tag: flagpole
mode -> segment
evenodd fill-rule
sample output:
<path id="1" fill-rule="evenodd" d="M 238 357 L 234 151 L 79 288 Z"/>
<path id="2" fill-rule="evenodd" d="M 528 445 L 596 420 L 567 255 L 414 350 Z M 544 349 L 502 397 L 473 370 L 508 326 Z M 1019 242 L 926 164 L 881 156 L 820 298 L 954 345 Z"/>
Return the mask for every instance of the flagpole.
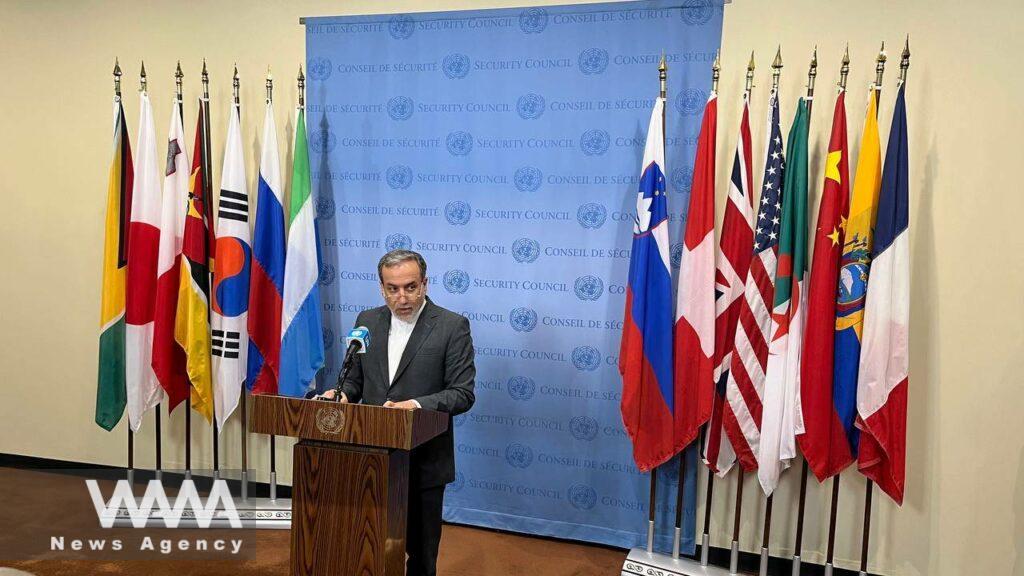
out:
<path id="1" fill-rule="evenodd" d="M 244 382 L 239 391 L 240 396 L 239 400 L 241 424 L 240 436 L 241 444 L 241 494 L 243 500 L 247 500 L 248 494 L 248 456 L 247 452 L 248 438 L 248 432 L 246 402 L 246 389 Z M 240 122 L 240 82 L 237 67 L 235 63 L 233 72 L 232 85 L 233 103 L 234 109 L 232 113 L 237 114 Z"/>
<path id="2" fill-rule="evenodd" d="M 832 576 L 833 570 L 833 565 L 835 537 L 840 489 L 841 474 L 836 474 L 832 479 L 832 488 L 829 525 L 826 560 L 824 576 Z M 850 60 L 847 46 L 843 58 L 840 73 L 840 80 L 838 86 L 838 91 L 840 95 L 846 91 Z"/>
<path id="3" fill-rule="evenodd" d="M 191 409 L 190 402 L 186 405 L 185 412 L 185 480 L 191 479 Z M 180 64 L 178 60 L 175 76 L 175 100 L 179 110 L 179 116 L 182 122 L 184 117 L 183 108 L 183 94 L 182 87 L 183 73 Z"/>
<path id="4" fill-rule="evenodd" d="M 792 576 L 799 576 L 801 568 L 801 558 L 804 523 L 808 469 L 808 464 L 805 458 L 802 459 L 801 479 L 798 504 L 798 512 L 794 553 L 792 561 Z M 817 50 L 815 46 L 809 67 L 806 99 L 809 117 L 813 102 L 817 69 Z"/>
<path id="5" fill-rule="evenodd" d="M 769 556 L 769 538 L 771 523 L 773 495 L 768 495 L 765 500 L 765 512 L 763 528 L 762 545 L 759 566 L 759 576 L 766 576 L 767 572 Z M 772 65 L 773 86 L 772 90 L 778 98 L 778 91 L 779 81 L 783 64 L 781 56 L 781 46 L 779 46 Z M 738 529 L 738 511 L 737 513 L 737 533 Z"/>
<path id="6" fill-rule="evenodd" d="M 270 500 L 276 500 L 277 485 L 276 464 L 275 436 L 271 434 L 269 438 L 270 460 Z M 269 106 L 273 101 L 273 81 L 269 65 L 268 67 L 266 81 L 266 102 Z"/>
<path id="7" fill-rule="evenodd" d="M 134 433 L 129 423 L 127 430 L 127 479 L 130 485 L 134 483 Z M 119 60 L 115 56 L 115 65 L 113 71 L 115 100 L 121 108 L 121 113 L 123 116 L 121 82 L 122 71 L 119 65 Z"/>

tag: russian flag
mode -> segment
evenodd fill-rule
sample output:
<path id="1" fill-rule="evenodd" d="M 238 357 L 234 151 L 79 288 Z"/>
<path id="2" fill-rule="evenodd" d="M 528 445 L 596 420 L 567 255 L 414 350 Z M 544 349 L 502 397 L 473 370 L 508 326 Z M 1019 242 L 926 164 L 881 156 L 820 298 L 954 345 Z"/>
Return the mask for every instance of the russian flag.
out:
<path id="1" fill-rule="evenodd" d="M 667 198 L 665 194 L 663 121 L 665 100 L 658 97 L 652 111 L 643 158 L 643 166 L 637 198 L 619 365 L 623 381 L 621 409 L 624 425 L 632 440 L 634 460 L 641 471 L 650 471 L 673 457 L 681 448 L 675 441 L 673 430 L 673 416 L 675 404 L 672 357 L 673 327 L 672 296 Z"/>
<path id="2" fill-rule="evenodd" d="M 309 160 L 304 111 L 300 108 L 297 115 L 291 191 L 289 202 L 289 225 L 283 299 L 279 394 L 302 398 L 308 386 L 324 363 L 324 348 L 318 286 L 319 260 L 313 201 L 311 192 Z"/>
<path id="3" fill-rule="evenodd" d="M 249 347 L 246 385 L 255 394 L 277 394 L 281 337 L 282 298 L 285 270 L 285 227 L 277 135 L 272 103 L 267 101 L 257 195 L 256 221 L 253 238 L 253 264 L 251 268 L 249 311 L 248 315 Z"/>
<path id="4" fill-rule="evenodd" d="M 907 391 L 909 375 L 909 318 L 910 292 L 908 146 L 904 87 L 901 85 L 896 101 L 883 170 L 871 264 L 871 279 L 867 292 L 864 314 L 857 394 L 858 426 L 861 430 L 858 463 L 859 470 L 875 483 L 898 504 L 902 504 L 905 484 Z"/>

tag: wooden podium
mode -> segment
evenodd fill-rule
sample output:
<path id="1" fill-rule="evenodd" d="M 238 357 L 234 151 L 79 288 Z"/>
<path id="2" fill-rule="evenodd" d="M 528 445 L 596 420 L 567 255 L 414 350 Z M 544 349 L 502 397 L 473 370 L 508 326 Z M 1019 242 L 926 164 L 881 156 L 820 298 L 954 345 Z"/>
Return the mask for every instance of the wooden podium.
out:
<path id="1" fill-rule="evenodd" d="M 448 414 L 426 410 L 406 410 L 267 395 L 254 395 L 250 424 L 251 432 L 300 438 L 294 448 L 292 482 L 291 575 L 296 576 L 402 576 L 405 568 L 405 544 L 410 450 L 444 432 L 448 426 Z"/>

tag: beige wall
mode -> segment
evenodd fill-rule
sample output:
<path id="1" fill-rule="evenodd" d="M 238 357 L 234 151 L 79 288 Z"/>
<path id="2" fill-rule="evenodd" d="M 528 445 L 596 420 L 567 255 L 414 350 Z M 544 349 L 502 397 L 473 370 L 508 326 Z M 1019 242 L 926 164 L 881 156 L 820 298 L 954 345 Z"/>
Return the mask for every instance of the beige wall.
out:
<path id="1" fill-rule="evenodd" d="M 755 173 L 759 175 L 770 58 L 779 42 L 783 47 L 783 119 L 787 130 L 813 45 L 819 49 L 818 104 L 812 118 L 812 199 L 820 193 L 821 167 L 842 48 L 849 41 L 852 61 L 848 107 L 852 151 L 857 149 L 868 83 L 879 42 L 885 40 L 891 55 L 881 110 L 884 142 L 892 109 L 898 48 L 909 31 L 914 55 L 908 87 L 911 150 L 912 342 L 907 499 L 900 510 L 877 491 L 869 569 L 892 575 L 1024 575 L 1024 410 L 1020 389 L 1024 367 L 1022 237 L 1019 222 L 1024 208 L 1019 141 L 1024 130 L 1018 97 L 1024 90 L 1020 64 L 1024 51 L 1022 5 L 1006 0 L 970 4 L 950 1 L 774 2 L 739 0 L 726 7 L 719 144 L 721 199 L 734 143 L 743 68 L 751 49 L 758 54 L 758 87 L 754 97 Z M 6 269 L 0 291 L 0 452 L 117 465 L 124 463 L 125 427 L 106 433 L 92 423 L 104 196 L 109 147 L 110 71 L 115 55 L 122 59 L 130 132 L 137 137 L 137 61 L 146 59 L 160 142 L 165 134 L 176 59 L 185 68 L 186 118 L 193 119 L 201 58 L 207 57 L 212 78 L 214 156 L 219 169 L 231 64 L 237 62 L 243 78 L 243 119 L 250 175 L 255 178 L 264 72 L 269 63 L 278 79 L 276 110 L 282 148 L 290 148 L 295 68 L 304 56 L 304 34 L 298 16 L 510 6 L 520 1 L 272 2 L 0 2 L 0 195 L 4 202 L 0 257 Z M 836 563 L 850 568 L 858 560 L 863 479 L 850 471 L 844 475 Z M 788 472 L 776 499 L 771 552 L 782 556 L 792 551 L 797 471 Z M 810 482 L 805 559 L 821 562 L 827 526 L 828 488 Z M 747 478 L 742 545 L 747 551 L 759 548 L 761 503 L 752 478 Z M 714 544 L 728 546 L 734 479 L 716 489 Z M 153 425 L 150 418 L 139 436 L 138 466 L 152 466 Z M 238 423 L 227 429 L 223 460 L 238 466 Z M 180 441 L 165 441 L 165 465 L 180 466 L 184 457 Z M 267 470 L 265 441 L 252 441 L 253 465 Z M 278 449 L 284 481 L 291 463 L 287 445 Z M 195 448 L 196 463 L 210 463 L 210 448 Z M 181 437 L 181 410 L 170 424 L 170 436 Z M 208 434 L 206 425 L 195 425 L 196 434 Z"/>

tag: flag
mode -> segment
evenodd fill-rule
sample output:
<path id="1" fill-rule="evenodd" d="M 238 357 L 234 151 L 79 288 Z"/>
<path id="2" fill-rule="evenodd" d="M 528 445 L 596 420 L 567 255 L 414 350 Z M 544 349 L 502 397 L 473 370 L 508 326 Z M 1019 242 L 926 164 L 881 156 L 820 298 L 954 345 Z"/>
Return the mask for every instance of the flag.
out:
<path id="1" fill-rule="evenodd" d="M 304 110 L 299 108 L 297 114 L 291 190 L 289 198 L 289 222 L 282 308 L 280 378 L 279 394 L 302 397 L 324 362 L 324 347 L 318 286 L 319 264 L 319 251 L 313 201 L 311 194 L 309 159 Z"/>
<path id="2" fill-rule="evenodd" d="M 663 123 L 665 99 L 657 97 L 651 115 L 644 152 L 639 189 L 636 198 L 636 207 L 619 363 L 619 370 L 623 380 L 621 411 L 624 425 L 632 440 L 634 460 L 641 471 L 649 471 L 670 459 L 683 447 L 673 436 L 673 408 L 678 399 L 673 388 L 672 343 L 673 318 L 672 311 L 670 251 L 668 231 L 668 211 L 664 173 L 664 144 Z"/>
<path id="3" fill-rule="evenodd" d="M 884 164 L 872 252 L 871 281 L 866 297 L 857 390 L 858 426 L 861 430 L 857 467 L 898 504 L 902 504 L 904 493 L 905 469 L 907 392 L 909 372 L 909 316 L 910 292 L 908 149 L 905 86 L 901 86 L 897 96 Z"/>
<path id="4" fill-rule="evenodd" d="M 764 390 L 758 462 L 758 476 L 764 492 L 768 496 L 774 491 L 781 473 L 795 456 L 795 435 L 801 432 L 799 397 L 800 358 L 806 299 L 806 260 L 808 138 L 808 112 L 805 100 L 800 98 L 787 143 L 789 155 L 785 172 L 772 317 L 771 335 Z"/>
<path id="5" fill-rule="evenodd" d="M 723 414 L 731 409 L 727 404 L 725 396 L 739 314 L 743 304 L 744 286 L 752 257 L 751 248 L 754 239 L 753 228 L 752 179 L 751 158 L 752 150 L 747 96 L 744 100 L 740 129 L 730 180 L 729 192 L 722 229 L 715 281 L 715 344 L 714 371 L 715 393 L 712 412 L 704 449 L 704 462 L 721 477 L 725 475 L 737 459 L 728 437 L 723 437 Z"/>
<path id="6" fill-rule="evenodd" d="M 156 151 L 156 140 L 151 103 L 147 92 L 141 92 L 137 163 L 134 167 L 131 204 L 125 301 L 126 336 L 125 353 L 127 410 L 132 431 L 138 431 L 145 413 L 162 401 L 164 395 L 152 367 L 152 351 L 157 277 L 158 249 L 160 238 L 160 205 L 161 197 L 158 173 L 160 163 Z"/>
<path id="7" fill-rule="evenodd" d="M 245 381 L 248 345 L 247 313 L 249 301 L 249 281 L 252 257 L 249 224 L 249 199 L 244 161 L 244 153 L 238 106 L 232 105 L 225 148 L 218 210 L 216 252 L 211 300 L 212 328 L 212 358 L 215 413 L 219 430 L 223 430 L 227 419 L 238 405 L 241 388 Z"/>
<path id="8" fill-rule="evenodd" d="M 711 416 L 714 395 L 713 360 L 715 341 L 715 259 L 714 230 L 715 156 L 717 121 L 717 96 L 713 91 L 705 107 L 697 148 L 678 281 L 674 333 L 675 383 L 679 400 L 675 403 L 676 443 L 684 448 L 696 438 L 700 428 Z"/>
<path id="9" fill-rule="evenodd" d="M 836 309 L 836 289 L 845 241 L 844 235 L 849 198 L 848 144 L 845 105 L 845 90 L 840 90 L 835 105 L 833 123 L 826 162 L 822 195 L 820 199 L 807 297 L 804 349 L 801 358 L 800 398 L 804 431 L 797 439 L 810 468 L 818 480 L 822 481 L 837 474 L 853 461 L 844 430 L 836 409 L 833 387 L 834 365 L 833 361 Z"/>
<path id="10" fill-rule="evenodd" d="M 125 302 L 128 235 L 132 200 L 133 170 L 130 142 L 121 97 L 116 95 L 113 104 L 113 134 L 112 157 L 109 172 L 106 210 L 103 267 L 97 390 L 95 420 L 98 425 L 109 431 L 120 421 L 126 406 L 125 327 Z"/>
<path id="11" fill-rule="evenodd" d="M 872 233 L 876 216 L 881 174 L 880 145 L 877 118 L 877 91 L 872 89 L 870 94 L 846 226 L 843 254 L 838 282 L 835 327 L 833 403 L 850 448 L 851 457 L 855 458 L 858 452 L 859 432 L 855 426 L 857 385 L 863 316 L 873 238 Z"/>
<path id="12" fill-rule="evenodd" d="M 268 102 L 266 108 L 258 185 L 256 219 L 253 240 L 253 265 L 251 269 L 249 311 L 247 320 L 250 339 L 247 362 L 247 385 L 253 393 L 277 394 L 281 337 L 282 294 L 285 269 L 285 229 L 278 146 L 272 103 Z"/>
<path id="13" fill-rule="evenodd" d="M 165 174 L 160 222 L 160 239 L 157 277 L 152 366 L 160 383 L 168 397 L 168 412 L 189 396 L 189 388 L 185 352 L 175 340 L 175 321 L 178 305 L 181 258 L 186 212 L 189 202 L 189 179 L 190 169 L 179 103 L 173 105 L 169 130 Z"/>
<path id="14" fill-rule="evenodd" d="M 770 96 L 767 131 L 765 166 L 754 233 L 753 253 L 746 280 L 735 336 L 726 390 L 727 409 L 723 414 L 723 425 L 742 468 L 748 471 L 756 469 L 759 450 L 762 407 L 771 325 L 771 310 L 773 305 L 785 163 L 777 93 L 773 91 Z"/>
<path id="15" fill-rule="evenodd" d="M 180 345 L 186 356 L 186 369 L 191 386 L 190 393 L 190 406 L 210 421 L 213 415 L 213 400 L 211 358 L 211 342 L 209 316 L 209 256 L 210 248 L 208 211 L 206 206 L 208 198 L 205 188 L 206 168 L 204 164 L 205 153 L 203 136 L 205 119 L 204 107 L 200 101 L 190 180 L 190 192 L 187 205 L 182 247 L 181 270 L 174 329 L 175 342 Z"/>

